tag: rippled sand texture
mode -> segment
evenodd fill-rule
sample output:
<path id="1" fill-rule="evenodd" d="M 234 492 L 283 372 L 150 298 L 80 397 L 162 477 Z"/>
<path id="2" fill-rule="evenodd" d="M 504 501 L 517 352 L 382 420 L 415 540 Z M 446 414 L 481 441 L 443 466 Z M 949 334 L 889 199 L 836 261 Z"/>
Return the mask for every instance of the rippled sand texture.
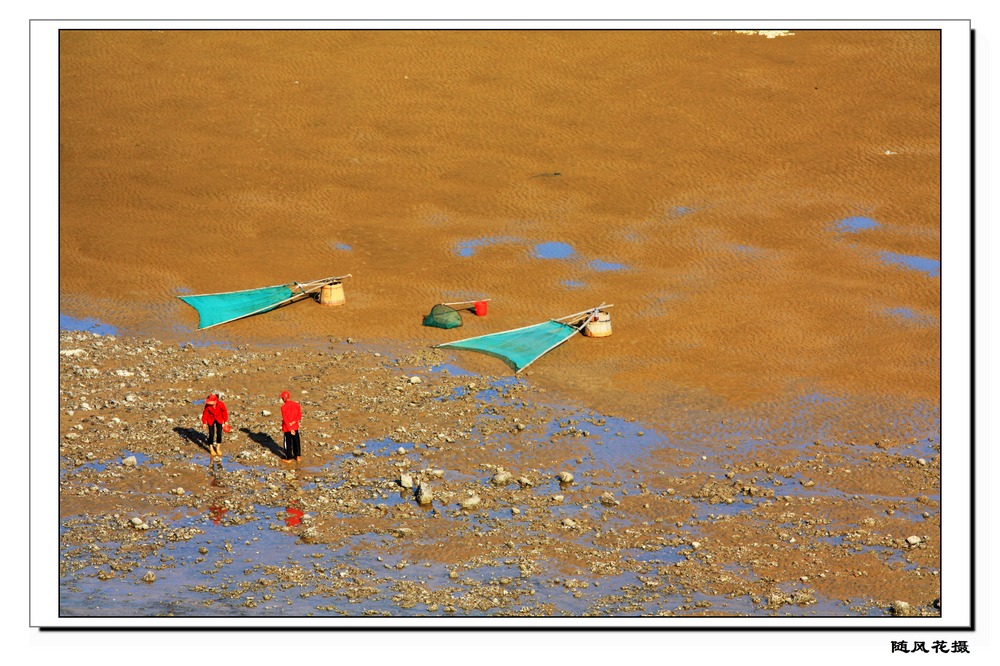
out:
<path id="1" fill-rule="evenodd" d="M 936 31 L 796 31 L 781 38 L 717 31 L 64 31 L 61 36 L 61 181 L 60 268 L 62 312 L 170 340 L 278 341 L 329 336 L 427 345 L 572 314 L 603 301 L 614 304 L 610 339 L 573 339 L 531 367 L 533 379 L 592 402 L 654 415 L 671 402 L 762 404 L 793 394 L 896 395 L 907 401 L 937 403 L 939 387 L 939 43 Z M 234 290 L 347 273 L 345 307 L 325 308 L 309 302 L 199 333 L 195 312 L 175 295 Z M 451 331 L 421 327 L 421 318 L 436 302 L 491 297 L 490 314 Z M 537 245 L 567 243 L 573 254 L 563 258 L 536 256 Z M 463 363 L 496 371 L 498 360 L 464 352 Z"/>

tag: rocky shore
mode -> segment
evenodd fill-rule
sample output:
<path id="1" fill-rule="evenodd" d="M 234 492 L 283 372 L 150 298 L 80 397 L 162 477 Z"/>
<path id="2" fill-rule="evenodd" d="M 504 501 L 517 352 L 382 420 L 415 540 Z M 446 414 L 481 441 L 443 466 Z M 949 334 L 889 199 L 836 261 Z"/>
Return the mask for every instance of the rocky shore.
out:
<path id="1" fill-rule="evenodd" d="M 914 428 L 871 432 L 870 436 L 773 441 L 749 447 L 717 430 L 691 435 L 695 420 L 668 427 L 576 406 L 496 363 L 497 375 L 463 371 L 449 355 L 433 349 L 378 349 L 351 339 L 291 348 L 171 345 L 155 340 L 66 331 L 60 334 L 60 608 L 65 616 L 532 616 L 872 616 L 940 614 L 939 442 Z M 223 462 L 211 464 L 200 423 L 201 399 L 216 391 L 228 405 L 234 430 L 223 446 Z M 286 388 L 303 406 L 303 461 L 292 466 L 280 462 L 279 392 Z"/>

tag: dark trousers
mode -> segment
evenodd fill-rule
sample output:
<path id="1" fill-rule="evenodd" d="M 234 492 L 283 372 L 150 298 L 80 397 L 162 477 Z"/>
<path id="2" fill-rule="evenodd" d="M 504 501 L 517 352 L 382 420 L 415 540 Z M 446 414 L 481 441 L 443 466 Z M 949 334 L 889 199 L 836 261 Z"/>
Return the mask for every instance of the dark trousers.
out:
<path id="1" fill-rule="evenodd" d="M 294 434 L 286 431 L 284 433 L 284 442 L 286 457 L 286 459 L 297 458 L 301 456 L 300 441 L 300 431 L 296 431 Z"/>
<path id="2" fill-rule="evenodd" d="M 222 442 L 222 424 L 217 422 L 208 425 L 208 444 L 211 445 L 214 439 L 215 442 L 221 444 Z"/>

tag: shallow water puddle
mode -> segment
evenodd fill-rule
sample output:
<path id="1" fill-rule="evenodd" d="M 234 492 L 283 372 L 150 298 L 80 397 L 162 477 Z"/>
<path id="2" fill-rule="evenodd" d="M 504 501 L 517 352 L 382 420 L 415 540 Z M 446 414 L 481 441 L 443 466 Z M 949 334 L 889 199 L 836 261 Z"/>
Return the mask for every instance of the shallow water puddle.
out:
<path id="1" fill-rule="evenodd" d="M 599 272 L 611 272 L 622 271 L 627 269 L 626 265 L 620 263 L 608 262 L 601 260 L 591 260 L 588 265 L 593 270 Z"/>
<path id="2" fill-rule="evenodd" d="M 537 244 L 533 250 L 533 256 L 542 259 L 565 259 L 574 255 L 575 251 L 572 246 L 563 242 L 553 241 Z"/>
<path id="3" fill-rule="evenodd" d="M 509 237 L 484 237 L 482 238 L 461 241 L 456 245 L 455 253 L 461 257 L 470 257 L 474 255 L 478 249 L 484 247 L 495 244 L 517 242 L 517 239 Z"/>
<path id="4" fill-rule="evenodd" d="M 666 215 L 667 218 L 672 220 L 687 216 L 696 211 L 695 207 L 683 206 L 673 206 L 667 210 Z"/>
<path id="5" fill-rule="evenodd" d="M 881 252 L 879 256 L 884 263 L 899 265 L 909 269 L 925 273 L 931 277 L 940 277 L 941 262 L 934 259 L 912 255 L 908 255 L 891 252 Z"/>
<path id="6" fill-rule="evenodd" d="M 150 462 L 150 457 L 142 453 L 125 451 L 120 454 L 115 459 L 103 461 L 94 460 L 77 464 L 73 461 L 65 457 L 60 459 L 60 463 L 64 463 L 69 467 L 64 467 L 60 473 L 61 477 L 65 477 L 70 474 L 84 471 L 103 472 L 111 468 L 118 468 L 125 469 L 124 460 L 130 456 L 134 456 L 136 460 L 136 467 L 142 467 L 155 468 L 162 467 L 162 463 L 158 462 Z"/>
<path id="7" fill-rule="evenodd" d="M 449 363 L 441 363 L 429 367 L 427 372 L 434 373 L 442 373 L 457 376 L 477 376 L 478 373 L 466 370 L 463 368 L 457 365 Z"/>
<path id="8" fill-rule="evenodd" d="M 101 322 L 96 319 L 90 318 L 79 319 L 64 314 L 60 314 L 59 319 L 59 330 L 64 331 L 86 331 L 100 335 L 116 335 L 120 331 L 117 327 L 107 324 Z"/>
<path id="9" fill-rule="evenodd" d="M 893 318 L 915 326 L 934 326 L 938 324 L 937 318 L 931 315 L 919 312 L 907 307 L 886 308 L 883 312 L 887 315 Z"/>
<path id="10" fill-rule="evenodd" d="M 835 229 L 840 232 L 855 233 L 866 230 L 877 228 L 881 225 L 872 218 L 864 216 L 850 216 L 834 223 Z"/>

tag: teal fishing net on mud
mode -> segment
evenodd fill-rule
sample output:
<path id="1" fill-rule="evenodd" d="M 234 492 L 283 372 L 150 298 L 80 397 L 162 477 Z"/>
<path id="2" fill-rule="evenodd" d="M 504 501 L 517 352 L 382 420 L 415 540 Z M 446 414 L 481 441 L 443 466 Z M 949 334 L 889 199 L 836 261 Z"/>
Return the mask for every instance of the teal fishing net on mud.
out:
<path id="1" fill-rule="evenodd" d="M 449 329 L 462 326 L 463 322 L 460 313 L 450 306 L 443 304 L 438 304 L 433 307 L 428 315 L 423 318 L 423 325 L 428 326 Z"/>
<path id="2" fill-rule="evenodd" d="M 578 328 L 552 320 L 535 325 L 437 345 L 434 347 L 447 347 L 477 351 L 502 359 L 517 371 L 522 370 L 535 360 L 564 342 L 578 332 Z"/>
<path id="3" fill-rule="evenodd" d="M 293 293 L 289 286 L 282 285 L 241 291 L 213 294 L 186 296 L 178 297 L 199 311 L 199 330 L 247 316 L 271 310 L 292 299 Z"/>

